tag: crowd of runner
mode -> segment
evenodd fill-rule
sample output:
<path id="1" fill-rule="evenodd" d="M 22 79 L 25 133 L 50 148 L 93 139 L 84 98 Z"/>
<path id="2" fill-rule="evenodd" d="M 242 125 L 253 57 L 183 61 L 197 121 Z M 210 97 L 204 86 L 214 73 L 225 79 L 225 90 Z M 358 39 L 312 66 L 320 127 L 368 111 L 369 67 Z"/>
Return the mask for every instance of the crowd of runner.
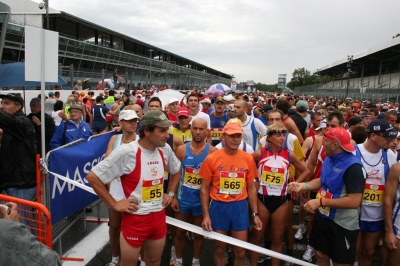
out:
<path id="1" fill-rule="evenodd" d="M 382 265 L 399 265 L 400 223 L 399 205 L 400 195 L 399 132 L 398 103 L 359 101 L 326 97 L 279 95 L 268 93 L 235 93 L 220 97 L 206 96 L 194 89 L 182 99 L 171 98 L 165 107 L 155 93 L 143 92 L 144 101 L 140 105 L 148 110 L 142 117 L 132 110 L 120 112 L 119 122 L 123 135 L 110 141 L 106 159 L 93 169 L 88 178 L 94 189 L 114 213 L 110 215 L 110 222 L 115 225 L 110 230 L 110 241 L 113 255 L 111 265 L 130 265 L 140 257 L 142 265 L 159 265 L 167 233 L 165 215 L 200 226 L 207 231 L 213 231 L 268 248 L 281 254 L 285 242 L 287 256 L 293 256 L 294 242 L 308 236 L 308 245 L 302 259 L 311 262 L 315 256 L 318 265 L 372 265 L 372 259 L 378 245 L 382 248 Z M 280 259 L 272 258 L 215 240 L 214 253 L 214 265 L 227 265 L 231 251 L 235 265 L 254 265 L 271 258 L 271 265 L 280 265 Z M 183 266 L 183 251 L 186 239 L 186 230 L 169 226 L 169 232 L 172 243 L 170 265 Z M 195 234 L 193 241 L 194 253 L 191 265 L 200 265 L 200 256 L 204 243 L 204 236 Z M 299 225 L 293 230 L 292 221 L 294 210 L 298 203 Z M 111 186 L 109 191 L 102 185 L 110 182 Z M 120 244 L 117 236 L 121 232 Z M 283 265 L 293 265 L 288 261 Z"/>
<path id="2" fill-rule="evenodd" d="M 105 159 L 93 168 L 86 178 L 100 198 L 109 206 L 111 257 L 110 266 L 131 265 L 140 260 L 141 265 L 159 265 L 168 233 L 172 242 L 170 266 L 183 266 L 183 252 L 188 231 L 166 225 L 165 215 L 202 227 L 206 231 L 214 231 L 241 240 L 292 256 L 295 241 L 307 236 L 308 244 L 302 259 L 309 262 L 315 258 L 318 265 L 372 265 L 372 259 L 376 249 L 381 245 L 382 265 L 400 265 L 400 213 L 400 171 L 399 156 L 400 124 L 398 103 L 359 101 L 299 95 L 280 95 L 262 92 L 234 93 L 219 97 L 208 96 L 197 90 L 190 91 L 182 99 L 170 98 L 166 104 L 157 96 L 158 90 L 118 92 L 111 89 L 94 98 L 93 92 L 75 91 L 64 105 L 55 99 L 51 113 L 57 128 L 49 146 L 53 148 L 65 144 L 62 134 L 71 134 L 67 142 L 76 138 L 61 121 L 72 120 L 71 125 L 81 125 L 87 135 L 102 133 L 114 127 L 123 133 L 110 138 Z M 214 263 L 218 266 L 226 265 L 232 258 L 235 265 L 254 265 L 271 258 L 271 265 L 280 265 L 280 260 L 214 240 Z M 199 266 L 205 237 L 193 234 L 193 259 L 189 264 Z M 299 226 L 293 226 L 293 216 L 298 206 Z M 294 265 L 286 260 L 283 265 Z"/>

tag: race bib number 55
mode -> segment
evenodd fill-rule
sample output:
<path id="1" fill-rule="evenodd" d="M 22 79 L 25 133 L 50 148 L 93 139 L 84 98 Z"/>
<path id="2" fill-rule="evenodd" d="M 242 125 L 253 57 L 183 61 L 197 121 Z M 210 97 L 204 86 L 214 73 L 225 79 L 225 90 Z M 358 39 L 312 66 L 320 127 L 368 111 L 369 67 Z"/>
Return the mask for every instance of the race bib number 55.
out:
<path id="1" fill-rule="evenodd" d="M 220 173 L 220 188 L 219 192 L 223 194 L 241 194 L 243 190 L 244 186 L 245 178 L 245 173 L 243 172 L 237 173 L 222 171 Z"/>
<path id="2" fill-rule="evenodd" d="M 164 177 L 163 177 L 152 180 L 143 180 L 142 185 L 142 200 L 141 204 L 146 205 L 155 205 L 160 204 L 162 203 L 163 189 L 163 181 Z"/>

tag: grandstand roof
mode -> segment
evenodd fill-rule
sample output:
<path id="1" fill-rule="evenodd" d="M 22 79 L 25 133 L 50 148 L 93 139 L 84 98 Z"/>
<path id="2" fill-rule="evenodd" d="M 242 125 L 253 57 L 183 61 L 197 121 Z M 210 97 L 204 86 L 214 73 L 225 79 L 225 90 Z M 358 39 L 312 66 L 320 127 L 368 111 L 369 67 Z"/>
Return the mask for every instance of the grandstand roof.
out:
<path id="1" fill-rule="evenodd" d="M 184 61 L 189 65 L 195 65 L 200 68 L 205 68 L 214 72 L 215 75 L 220 75 L 224 78 L 231 78 L 231 75 L 209 67 L 200 63 L 194 61 L 150 44 L 110 29 L 101 26 L 68 13 L 49 7 L 50 30 L 58 31 L 60 34 L 85 41 L 93 39 L 95 36 L 95 31 L 111 35 L 115 38 L 126 40 L 146 48 L 146 56 L 148 56 L 148 49 L 154 50 L 153 56 L 156 56 L 156 52 L 160 54 L 161 53 Z M 32 25 L 38 27 L 42 27 L 42 22 L 35 18 L 38 14 L 45 21 L 46 9 L 39 9 L 38 3 L 30 0 L 1 0 L 11 8 L 11 15 L 29 15 L 29 21 L 33 23 Z M 56 22 L 53 22 L 52 18 L 56 18 Z M 79 31 L 79 36 L 77 36 L 77 31 Z"/>
<path id="2" fill-rule="evenodd" d="M 400 37 L 392 39 L 388 41 L 364 50 L 360 52 L 353 55 L 353 64 L 366 65 L 377 65 L 381 62 L 396 60 L 400 59 Z M 348 60 L 347 57 L 324 66 L 314 71 L 314 73 L 318 73 L 321 75 L 330 75 L 334 72 L 342 70 L 347 70 L 347 64 Z"/>

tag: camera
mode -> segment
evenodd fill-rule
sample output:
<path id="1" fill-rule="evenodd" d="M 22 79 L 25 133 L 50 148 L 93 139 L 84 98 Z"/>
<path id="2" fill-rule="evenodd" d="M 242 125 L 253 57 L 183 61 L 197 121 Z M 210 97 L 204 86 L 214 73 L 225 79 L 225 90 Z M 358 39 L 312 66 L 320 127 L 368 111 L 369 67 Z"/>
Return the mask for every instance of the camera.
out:
<path id="1" fill-rule="evenodd" d="M 39 9 L 41 9 L 45 8 L 45 4 L 46 3 L 42 2 L 40 3 L 39 4 Z"/>

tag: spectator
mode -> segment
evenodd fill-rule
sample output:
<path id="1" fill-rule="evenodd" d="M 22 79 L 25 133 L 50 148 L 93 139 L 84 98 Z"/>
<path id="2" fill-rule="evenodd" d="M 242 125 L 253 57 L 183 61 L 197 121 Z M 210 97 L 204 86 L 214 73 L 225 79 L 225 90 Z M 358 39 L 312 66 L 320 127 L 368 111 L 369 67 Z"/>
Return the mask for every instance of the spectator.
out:
<path id="1" fill-rule="evenodd" d="M 42 155 L 42 151 L 41 130 L 41 103 L 39 98 L 33 98 L 30 103 L 30 106 L 31 112 L 27 117 L 31 120 L 34 127 L 35 131 L 36 144 L 37 154 Z M 50 141 L 55 131 L 55 123 L 52 117 L 46 113 L 44 114 L 45 122 L 45 152 L 46 154 L 49 150 L 50 152 Z"/>
<path id="2" fill-rule="evenodd" d="M 37 241 L 36 237 L 30 233 L 24 225 L 20 223 L 17 204 L 10 202 L 6 204 L 10 211 L 6 211 L 6 208 L 0 207 L 0 251 L 1 265 L 27 265 L 34 266 L 51 265 L 62 266 L 59 255 L 41 243 Z"/>
<path id="3" fill-rule="evenodd" d="M 45 100 L 44 106 L 45 110 L 45 113 L 51 116 L 54 109 L 54 106 L 57 100 L 55 98 L 54 92 L 50 92 L 48 93 L 49 97 Z"/>
<path id="4" fill-rule="evenodd" d="M 35 132 L 34 127 L 31 121 L 25 115 L 22 111 L 24 101 L 19 93 L 10 93 L 5 95 L 0 95 L 2 99 L 0 107 L 0 128 L 3 131 L 1 140 L 0 159 L 0 191 L 5 191 L 7 195 L 32 201 L 36 199 L 36 174 L 35 153 L 36 155 Z"/>
<path id="5" fill-rule="evenodd" d="M 55 103 L 54 108 L 54 110 L 51 115 L 54 121 L 56 127 L 60 125 L 63 119 L 64 120 L 68 120 L 68 118 L 65 114 L 63 110 L 63 102 L 59 100 Z"/>
<path id="6" fill-rule="evenodd" d="M 83 90 L 87 90 L 85 89 L 91 90 L 91 86 L 89 82 L 90 78 L 85 78 L 82 86 Z"/>
<path id="7" fill-rule="evenodd" d="M 92 110 L 93 124 L 92 122 L 93 130 L 94 134 L 100 134 L 106 131 L 107 128 L 106 115 L 114 115 L 118 113 L 119 109 L 123 106 L 123 102 L 120 102 L 118 106 L 120 107 L 114 111 L 110 111 L 105 105 L 104 107 L 104 98 L 101 96 L 97 96 L 96 99 L 96 104 L 93 108 Z"/>
<path id="8" fill-rule="evenodd" d="M 76 85 L 74 86 L 73 90 L 82 90 L 82 81 L 80 80 L 78 80 Z"/>
<path id="9" fill-rule="evenodd" d="M 69 109 L 70 115 L 70 119 L 64 122 L 64 124 L 56 128 L 56 131 L 52 138 L 50 142 L 51 149 L 53 149 L 82 138 L 86 140 L 92 135 L 92 131 L 89 124 L 82 120 L 81 119 L 83 112 L 82 105 L 78 104 L 72 104 Z"/>

